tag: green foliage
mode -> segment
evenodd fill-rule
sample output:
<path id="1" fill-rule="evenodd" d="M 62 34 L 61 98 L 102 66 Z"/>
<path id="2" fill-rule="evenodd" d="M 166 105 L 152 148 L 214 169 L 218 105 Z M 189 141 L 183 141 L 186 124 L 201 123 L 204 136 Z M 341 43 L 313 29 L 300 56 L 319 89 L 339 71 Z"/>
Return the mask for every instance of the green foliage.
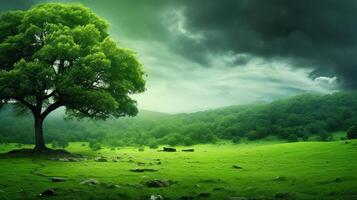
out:
<path id="1" fill-rule="evenodd" d="M 97 151 L 101 149 L 102 148 L 100 143 L 98 141 L 92 140 L 89 142 L 89 148 L 94 151 Z"/>
<path id="2" fill-rule="evenodd" d="M 298 139 L 297 135 L 293 134 L 290 134 L 288 138 L 288 142 L 297 142 L 298 140 Z"/>
<path id="3" fill-rule="evenodd" d="M 354 125 L 348 129 L 347 134 L 347 138 L 350 139 L 357 139 L 357 125 Z"/>
<path id="4" fill-rule="evenodd" d="M 55 148 L 63 148 L 63 149 L 67 147 L 68 147 L 69 143 L 68 142 L 65 138 L 61 137 L 60 138 L 56 138 L 58 139 L 52 141 L 52 147 Z"/>
<path id="5" fill-rule="evenodd" d="M 153 140 L 149 141 L 147 145 L 149 146 L 149 148 L 153 149 L 157 149 L 159 147 L 157 141 L 156 140 Z"/>
<path id="6" fill-rule="evenodd" d="M 103 122 L 99 122 L 85 119 L 78 121 L 62 121 L 63 111 L 57 112 L 47 118 L 44 126 L 47 133 L 45 138 L 47 142 L 63 137 L 71 141 L 88 141 L 89 138 L 111 147 L 128 146 L 153 146 L 165 144 L 174 145 L 185 145 L 189 146 L 199 143 L 213 143 L 218 140 L 231 140 L 237 137 L 252 140 L 263 139 L 268 136 L 274 136 L 279 139 L 288 140 L 293 136 L 306 141 L 310 138 L 323 141 L 328 141 L 332 139 L 330 133 L 346 130 L 357 122 L 357 92 L 341 92 L 330 95 L 300 95 L 295 97 L 266 104 L 242 106 L 235 106 L 213 110 L 186 114 L 165 114 L 146 111 L 141 111 L 137 117 L 133 118 L 109 119 Z M 28 116 L 18 117 L 13 114 L 13 107 L 4 106 L 0 115 L 0 135 L 6 140 L 10 142 L 31 143 L 33 140 L 30 133 L 33 122 Z"/>
<path id="7" fill-rule="evenodd" d="M 237 136 L 236 136 L 232 138 L 232 142 L 236 144 L 239 144 L 241 141 L 241 137 Z"/>
<path id="8" fill-rule="evenodd" d="M 66 108 L 66 114 L 73 117 L 86 117 L 104 119 L 110 117 L 133 116 L 137 114 L 136 101 L 129 96 L 144 91 L 145 87 L 141 65 L 137 60 L 135 53 L 127 49 L 120 47 L 110 37 L 108 33 L 108 24 L 88 8 L 80 5 L 52 3 L 36 5 L 27 11 L 14 11 L 3 13 L 0 18 L 0 105 L 11 102 L 16 106 L 25 107 L 32 111 L 35 119 L 41 123 L 49 113 L 62 106 Z"/>

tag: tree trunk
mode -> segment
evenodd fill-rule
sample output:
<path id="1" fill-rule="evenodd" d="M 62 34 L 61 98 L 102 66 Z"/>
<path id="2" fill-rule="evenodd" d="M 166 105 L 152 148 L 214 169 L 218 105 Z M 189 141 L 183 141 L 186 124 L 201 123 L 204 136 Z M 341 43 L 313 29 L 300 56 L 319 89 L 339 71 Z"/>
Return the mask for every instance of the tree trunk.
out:
<path id="1" fill-rule="evenodd" d="M 35 146 L 34 151 L 39 152 L 41 152 L 47 149 L 47 147 L 45 145 L 43 134 L 43 120 L 40 116 L 36 116 L 34 117 L 35 123 Z"/>

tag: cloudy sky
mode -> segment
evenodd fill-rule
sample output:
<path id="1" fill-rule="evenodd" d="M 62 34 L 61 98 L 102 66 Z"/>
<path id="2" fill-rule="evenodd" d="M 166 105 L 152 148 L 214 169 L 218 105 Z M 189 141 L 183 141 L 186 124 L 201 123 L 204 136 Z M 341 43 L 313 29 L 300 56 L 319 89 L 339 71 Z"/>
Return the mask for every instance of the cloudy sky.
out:
<path id="1" fill-rule="evenodd" d="M 111 24 L 110 31 L 112 35 L 122 46 L 131 48 L 136 51 L 147 75 L 147 92 L 133 97 L 138 100 L 139 108 L 164 112 L 189 112 L 231 105 L 264 102 L 306 92 L 330 93 L 339 90 L 357 89 L 357 25 L 357 0 L 290 0 L 174 0 L 135 0 L 67 0 L 62 2 L 80 2 L 91 8 Z M 46 2 L 46 0 L 0 0 L 0 11 L 12 9 L 25 9 L 37 3 Z"/>

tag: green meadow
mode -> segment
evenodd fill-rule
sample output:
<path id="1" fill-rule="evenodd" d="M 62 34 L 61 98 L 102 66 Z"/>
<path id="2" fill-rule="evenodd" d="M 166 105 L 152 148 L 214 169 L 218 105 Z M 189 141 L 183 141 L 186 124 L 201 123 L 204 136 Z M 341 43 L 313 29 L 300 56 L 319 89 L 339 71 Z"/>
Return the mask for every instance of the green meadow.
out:
<path id="1" fill-rule="evenodd" d="M 357 139 L 348 141 L 314 142 L 279 143 L 271 141 L 244 143 L 236 145 L 231 144 L 197 145 L 193 146 L 194 152 L 181 152 L 188 147 L 177 147 L 177 152 L 163 152 L 145 147 L 143 151 L 133 147 L 111 148 L 104 148 L 95 152 L 90 149 L 87 143 L 71 143 L 67 150 L 75 154 L 82 155 L 72 159 L 65 156 L 13 157 L 2 156 L 0 160 L 1 171 L 0 178 L 0 199 L 39 199 L 38 194 L 52 188 L 56 195 L 45 198 L 52 199 L 159 199 L 212 199 L 314 199 L 318 200 L 327 199 L 357 199 L 357 175 L 354 171 L 357 167 Z M 171 183 L 162 187 L 149 187 L 147 182 L 153 180 L 163 180 Z M 1 153 L 17 148 L 16 144 L 1 145 Z M 158 171 L 136 172 L 130 171 L 137 169 L 150 169 Z M 99 157 L 105 158 L 107 162 L 98 162 L 94 160 Z M 60 182 L 53 182 L 52 177 L 62 178 Z M 87 180 L 94 181 L 94 183 L 82 184 Z"/>

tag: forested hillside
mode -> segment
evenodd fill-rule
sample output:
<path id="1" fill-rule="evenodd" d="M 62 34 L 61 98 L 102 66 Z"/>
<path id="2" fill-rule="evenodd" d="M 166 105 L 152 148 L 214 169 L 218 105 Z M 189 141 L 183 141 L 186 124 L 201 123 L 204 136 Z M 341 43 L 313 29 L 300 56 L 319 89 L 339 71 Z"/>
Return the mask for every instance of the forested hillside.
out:
<path id="1" fill-rule="evenodd" d="M 133 118 L 111 119 L 106 121 L 80 120 L 63 120 L 64 111 L 60 110 L 49 117 L 45 123 L 45 134 L 47 143 L 58 140 L 75 141 L 86 141 L 97 140 L 113 146 L 130 145 L 146 145 L 155 146 L 159 144 L 182 145 L 190 145 L 196 143 L 210 143 L 222 139 L 228 139 L 238 143 L 242 137 L 251 140 L 257 140 L 271 135 L 292 141 L 301 140 L 307 140 L 312 136 L 321 140 L 328 140 L 331 133 L 338 131 L 344 131 L 357 122 L 357 92 L 340 92 L 329 95 L 309 94 L 301 95 L 267 104 L 237 106 L 186 114 L 166 114 L 147 111 L 141 111 L 139 115 Z M 33 124 L 31 116 L 17 116 L 11 106 L 4 106 L 0 114 L 0 141 L 5 142 L 33 143 Z"/>

